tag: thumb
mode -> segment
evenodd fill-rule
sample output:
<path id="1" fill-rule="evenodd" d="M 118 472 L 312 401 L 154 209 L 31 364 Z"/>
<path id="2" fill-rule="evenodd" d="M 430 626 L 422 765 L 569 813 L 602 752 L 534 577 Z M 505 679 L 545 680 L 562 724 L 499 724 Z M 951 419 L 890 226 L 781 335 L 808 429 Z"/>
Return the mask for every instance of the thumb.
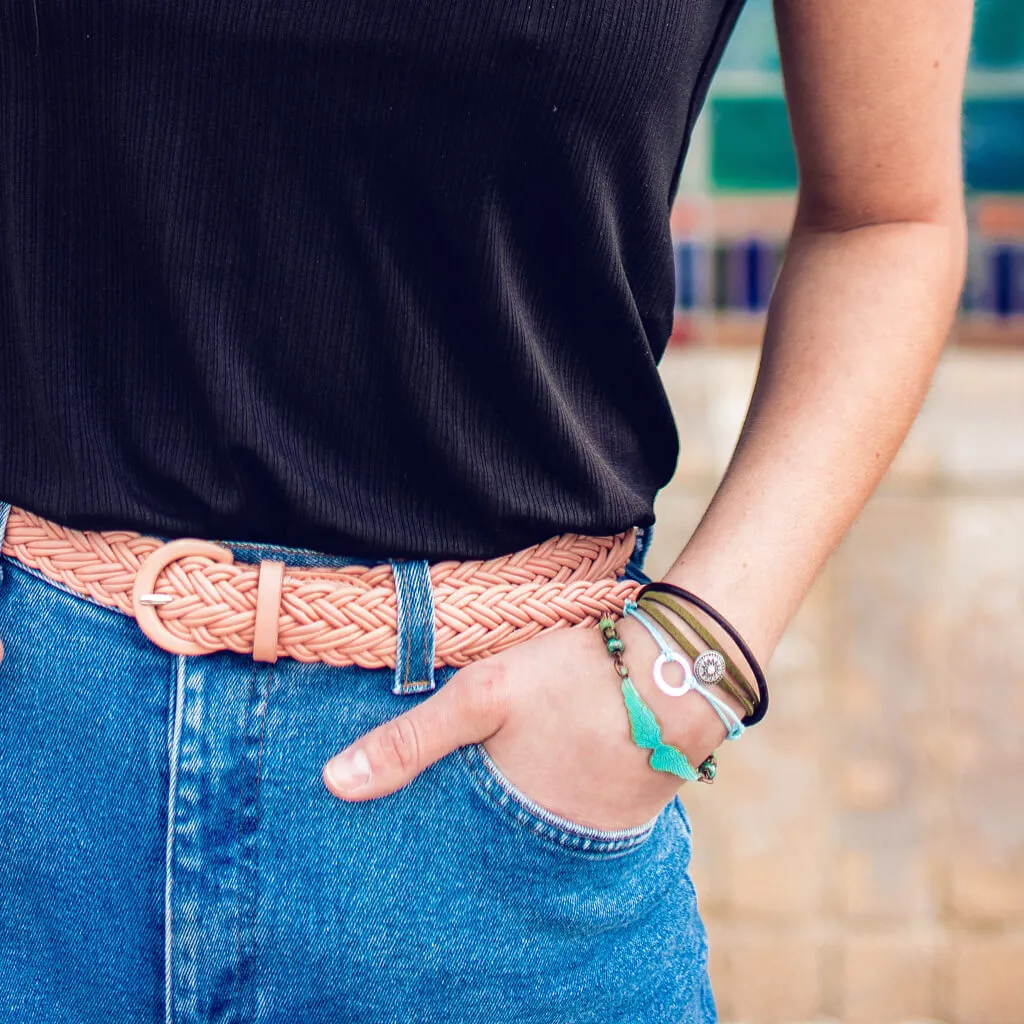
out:
<path id="1" fill-rule="evenodd" d="M 328 761 L 323 768 L 324 783 L 334 796 L 351 801 L 362 801 L 389 794 L 405 786 L 427 767 L 462 745 L 487 739 L 501 728 L 507 713 L 507 693 L 502 668 L 481 662 L 459 672 L 437 692 L 405 713 L 370 731 Z"/>

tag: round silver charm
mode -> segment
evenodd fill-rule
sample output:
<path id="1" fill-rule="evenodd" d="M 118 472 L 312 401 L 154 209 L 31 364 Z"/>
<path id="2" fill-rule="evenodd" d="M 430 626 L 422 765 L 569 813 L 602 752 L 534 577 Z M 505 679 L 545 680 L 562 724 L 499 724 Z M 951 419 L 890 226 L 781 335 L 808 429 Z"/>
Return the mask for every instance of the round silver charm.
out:
<path id="1" fill-rule="evenodd" d="M 655 684 L 668 696 L 680 696 L 690 691 L 696 682 L 689 663 L 684 657 L 672 651 L 668 651 L 657 658 L 653 667 L 653 676 Z M 671 684 L 664 678 L 664 666 L 669 663 L 674 663 L 681 667 L 683 674 L 683 682 L 678 685 Z"/>
<path id="2" fill-rule="evenodd" d="M 708 686 L 715 685 L 724 678 L 726 670 L 725 659 L 720 652 L 713 650 L 706 650 L 697 656 L 693 664 L 694 673 L 701 684 Z"/>

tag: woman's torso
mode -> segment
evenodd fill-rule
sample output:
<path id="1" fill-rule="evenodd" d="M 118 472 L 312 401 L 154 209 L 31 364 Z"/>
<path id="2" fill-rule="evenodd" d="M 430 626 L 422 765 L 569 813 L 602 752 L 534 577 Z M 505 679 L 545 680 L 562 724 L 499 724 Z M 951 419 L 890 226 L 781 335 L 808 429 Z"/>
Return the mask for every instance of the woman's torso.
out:
<path id="1" fill-rule="evenodd" d="M 670 332 L 674 293 L 668 212 L 690 129 L 740 3 L 732 0 L 478 4 L 473 0 L 423 2 L 64 0 L 28 5 L 0 0 L 0 358 L 5 376 L 0 408 L 0 496 L 68 525 L 251 539 L 354 554 L 465 558 L 509 551 L 566 530 L 600 534 L 651 521 L 654 495 L 673 472 L 678 442 L 656 367 Z"/>

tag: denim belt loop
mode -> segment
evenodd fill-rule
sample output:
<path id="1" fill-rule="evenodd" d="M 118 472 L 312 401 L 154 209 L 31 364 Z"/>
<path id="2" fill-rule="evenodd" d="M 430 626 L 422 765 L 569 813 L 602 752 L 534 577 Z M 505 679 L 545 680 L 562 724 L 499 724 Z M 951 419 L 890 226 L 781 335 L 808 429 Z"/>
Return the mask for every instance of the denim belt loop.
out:
<path id="1" fill-rule="evenodd" d="M 651 582 L 644 570 L 645 562 L 653 535 L 654 526 L 635 528 L 635 541 L 632 554 L 623 571 L 623 577 L 642 583 Z"/>
<path id="2" fill-rule="evenodd" d="M 0 501 L 0 549 L 2 549 L 4 539 L 11 507 L 10 503 L 6 502 Z M 2 581 L 3 573 L 2 560 L 0 560 L 0 581 Z"/>
<path id="3" fill-rule="evenodd" d="M 435 632 L 434 604 L 429 562 L 422 560 L 390 560 L 397 596 L 397 639 L 395 676 L 392 692 L 399 695 L 417 694 L 434 690 Z"/>
<path id="4" fill-rule="evenodd" d="M 9 503 L 0 501 L 0 549 L 2 549 L 6 529 L 11 507 Z M 3 639 L 0 636 L 0 662 L 4 658 L 4 652 Z M 0 583 L 3 579 L 3 564 L 2 553 L 0 553 Z"/>
<path id="5" fill-rule="evenodd" d="M 654 525 L 646 527 L 637 527 L 635 533 L 636 539 L 632 559 L 641 570 L 643 569 L 653 536 L 654 532 Z"/>

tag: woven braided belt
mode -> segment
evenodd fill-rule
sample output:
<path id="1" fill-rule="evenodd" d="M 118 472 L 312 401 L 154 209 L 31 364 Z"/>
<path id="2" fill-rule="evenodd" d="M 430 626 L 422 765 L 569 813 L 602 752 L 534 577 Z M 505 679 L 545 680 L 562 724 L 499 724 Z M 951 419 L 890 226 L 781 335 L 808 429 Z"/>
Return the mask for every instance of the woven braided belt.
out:
<path id="1" fill-rule="evenodd" d="M 258 565 L 234 563 L 232 551 L 222 545 L 189 537 L 168 542 L 127 531 L 79 531 L 63 527 L 25 511 L 12 507 L 1 551 L 79 594 L 133 616 L 149 639 L 170 653 L 194 655 L 229 650 L 269 662 L 285 656 L 301 661 L 376 668 L 395 668 L 398 604 L 391 567 L 292 568 L 279 561 L 265 560 Z M 503 650 L 550 629 L 593 624 L 609 610 L 620 614 L 624 601 L 636 593 L 639 583 L 616 579 L 628 561 L 636 537 L 631 531 L 614 537 L 600 538 L 567 534 L 510 555 L 488 560 L 439 562 L 430 566 L 435 612 L 435 666 L 460 667 Z"/>

